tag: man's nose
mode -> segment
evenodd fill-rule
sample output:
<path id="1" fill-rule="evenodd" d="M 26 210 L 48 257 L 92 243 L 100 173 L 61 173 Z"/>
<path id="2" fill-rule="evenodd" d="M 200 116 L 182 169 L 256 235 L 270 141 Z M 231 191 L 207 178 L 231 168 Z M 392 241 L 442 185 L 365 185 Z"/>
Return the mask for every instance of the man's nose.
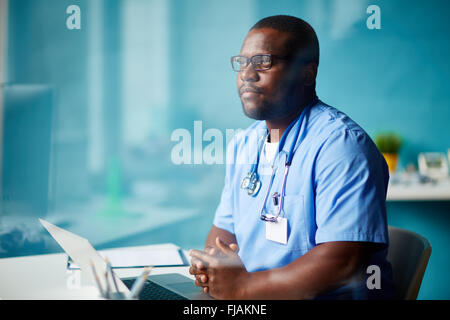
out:
<path id="1" fill-rule="evenodd" d="M 244 81 L 255 82 L 259 80 L 259 75 L 257 71 L 256 71 L 251 63 L 249 63 L 244 69 L 239 72 L 239 75 L 242 81 Z"/>

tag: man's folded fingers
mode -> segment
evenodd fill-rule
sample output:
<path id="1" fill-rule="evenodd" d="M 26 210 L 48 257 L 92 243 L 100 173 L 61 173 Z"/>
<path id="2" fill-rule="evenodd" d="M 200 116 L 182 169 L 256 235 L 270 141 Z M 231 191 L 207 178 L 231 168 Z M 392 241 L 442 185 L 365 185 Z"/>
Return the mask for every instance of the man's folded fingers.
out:
<path id="1" fill-rule="evenodd" d="M 209 285 L 206 283 L 204 283 L 200 281 L 197 279 L 195 281 L 195 285 L 201 287 L 206 287 Z"/>
<path id="2" fill-rule="evenodd" d="M 191 265 L 196 269 L 200 271 L 201 270 L 205 271 L 207 267 L 207 263 L 201 260 L 194 257 L 192 257 L 191 260 Z"/>
<path id="3" fill-rule="evenodd" d="M 199 283 L 206 284 L 208 281 L 208 276 L 204 274 L 197 274 L 196 273 L 195 278 Z"/>
<path id="4" fill-rule="evenodd" d="M 207 266 L 213 259 L 214 258 L 207 253 L 202 251 L 192 249 L 191 251 L 190 249 L 189 255 L 192 257 L 191 262 L 193 259 L 197 259 L 202 262 L 204 266 Z"/>
<path id="5" fill-rule="evenodd" d="M 200 281 L 200 282 L 205 283 L 209 282 L 208 281 L 208 276 L 204 274 L 200 274 L 202 275 L 198 275 L 198 277 Z"/>
<path id="6" fill-rule="evenodd" d="M 196 268 L 192 266 L 189 268 L 189 272 L 192 276 L 193 275 L 197 274 Z"/>

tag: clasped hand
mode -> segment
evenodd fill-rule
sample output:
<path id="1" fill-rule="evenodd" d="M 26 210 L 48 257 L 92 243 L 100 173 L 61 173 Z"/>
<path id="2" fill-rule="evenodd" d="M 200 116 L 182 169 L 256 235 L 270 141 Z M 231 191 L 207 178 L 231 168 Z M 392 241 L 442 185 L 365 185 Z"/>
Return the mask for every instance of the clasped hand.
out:
<path id="1" fill-rule="evenodd" d="M 245 283 L 249 275 L 237 253 L 238 249 L 235 243 L 228 245 L 222 242 L 218 236 L 216 239 L 216 247 L 206 247 L 205 251 L 195 250 L 190 250 L 191 262 L 191 266 L 189 270 L 190 274 L 195 275 L 195 284 L 203 288 L 204 292 L 209 294 L 216 299 L 241 299 L 244 297 Z"/>

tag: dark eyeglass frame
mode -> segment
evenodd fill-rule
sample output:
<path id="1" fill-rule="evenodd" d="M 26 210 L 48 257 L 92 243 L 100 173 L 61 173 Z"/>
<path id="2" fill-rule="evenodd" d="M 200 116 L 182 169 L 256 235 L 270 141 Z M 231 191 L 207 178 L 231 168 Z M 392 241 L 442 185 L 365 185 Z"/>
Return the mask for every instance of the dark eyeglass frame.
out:
<path id="1" fill-rule="evenodd" d="M 279 59 L 282 60 L 288 60 L 291 58 L 289 57 L 285 57 L 269 54 L 258 54 L 249 58 L 249 57 L 244 56 L 240 55 L 234 56 L 231 57 L 231 64 L 232 68 L 235 72 L 239 72 L 244 70 L 246 68 L 247 68 L 249 64 L 251 64 L 255 71 L 263 71 L 271 69 L 273 65 L 273 58 Z M 261 57 L 269 57 L 270 59 L 270 63 L 268 67 L 266 67 L 260 68 L 256 66 L 257 62 L 254 60 Z M 244 58 L 246 62 L 244 67 L 243 69 L 241 63 L 240 65 L 242 67 L 238 70 L 236 70 L 233 63 L 236 58 Z"/>

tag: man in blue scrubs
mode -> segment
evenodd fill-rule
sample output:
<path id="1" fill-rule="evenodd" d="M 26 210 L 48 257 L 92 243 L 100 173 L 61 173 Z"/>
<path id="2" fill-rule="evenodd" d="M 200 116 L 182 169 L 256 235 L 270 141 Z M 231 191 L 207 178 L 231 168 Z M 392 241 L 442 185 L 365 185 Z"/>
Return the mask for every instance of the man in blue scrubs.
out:
<path id="1" fill-rule="evenodd" d="M 392 298 L 393 292 L 391 270 L 386 258 L 388 238 L 385 201 L 389 176 L 386 163 L 369 136 L 350 117 L 317 99 L 315 88 L 319 59 L 319 43 L 313 28 L 303 20 L 288 16 L 274 16 L 260 20 L 247 34 L 239 55 L 232 58 L 233 69 L 237 72 L 237 86 L 244 112 L 249 117 L 257 121 L 234 139 L 227 149 L 227 163 L 224 189 L 204 251 L 191 250 L 192 264 L 190 271 L 196 278 L 196 285 L 200 286 L 214 298 L 223 299 L 353 299 Z M 243 181 L 256 162 L 260 188 L 251 189 Z M 375 265 L 379 274 L 365 273 L 369 265 Z M 280 213 L 274 221 L 264 221 L 260 216 L 275 217 Z M 286 163 L 291 153 L 293 156 L 286 176 Z M 260 139 L 260 132 L 267 133 Z"/>

